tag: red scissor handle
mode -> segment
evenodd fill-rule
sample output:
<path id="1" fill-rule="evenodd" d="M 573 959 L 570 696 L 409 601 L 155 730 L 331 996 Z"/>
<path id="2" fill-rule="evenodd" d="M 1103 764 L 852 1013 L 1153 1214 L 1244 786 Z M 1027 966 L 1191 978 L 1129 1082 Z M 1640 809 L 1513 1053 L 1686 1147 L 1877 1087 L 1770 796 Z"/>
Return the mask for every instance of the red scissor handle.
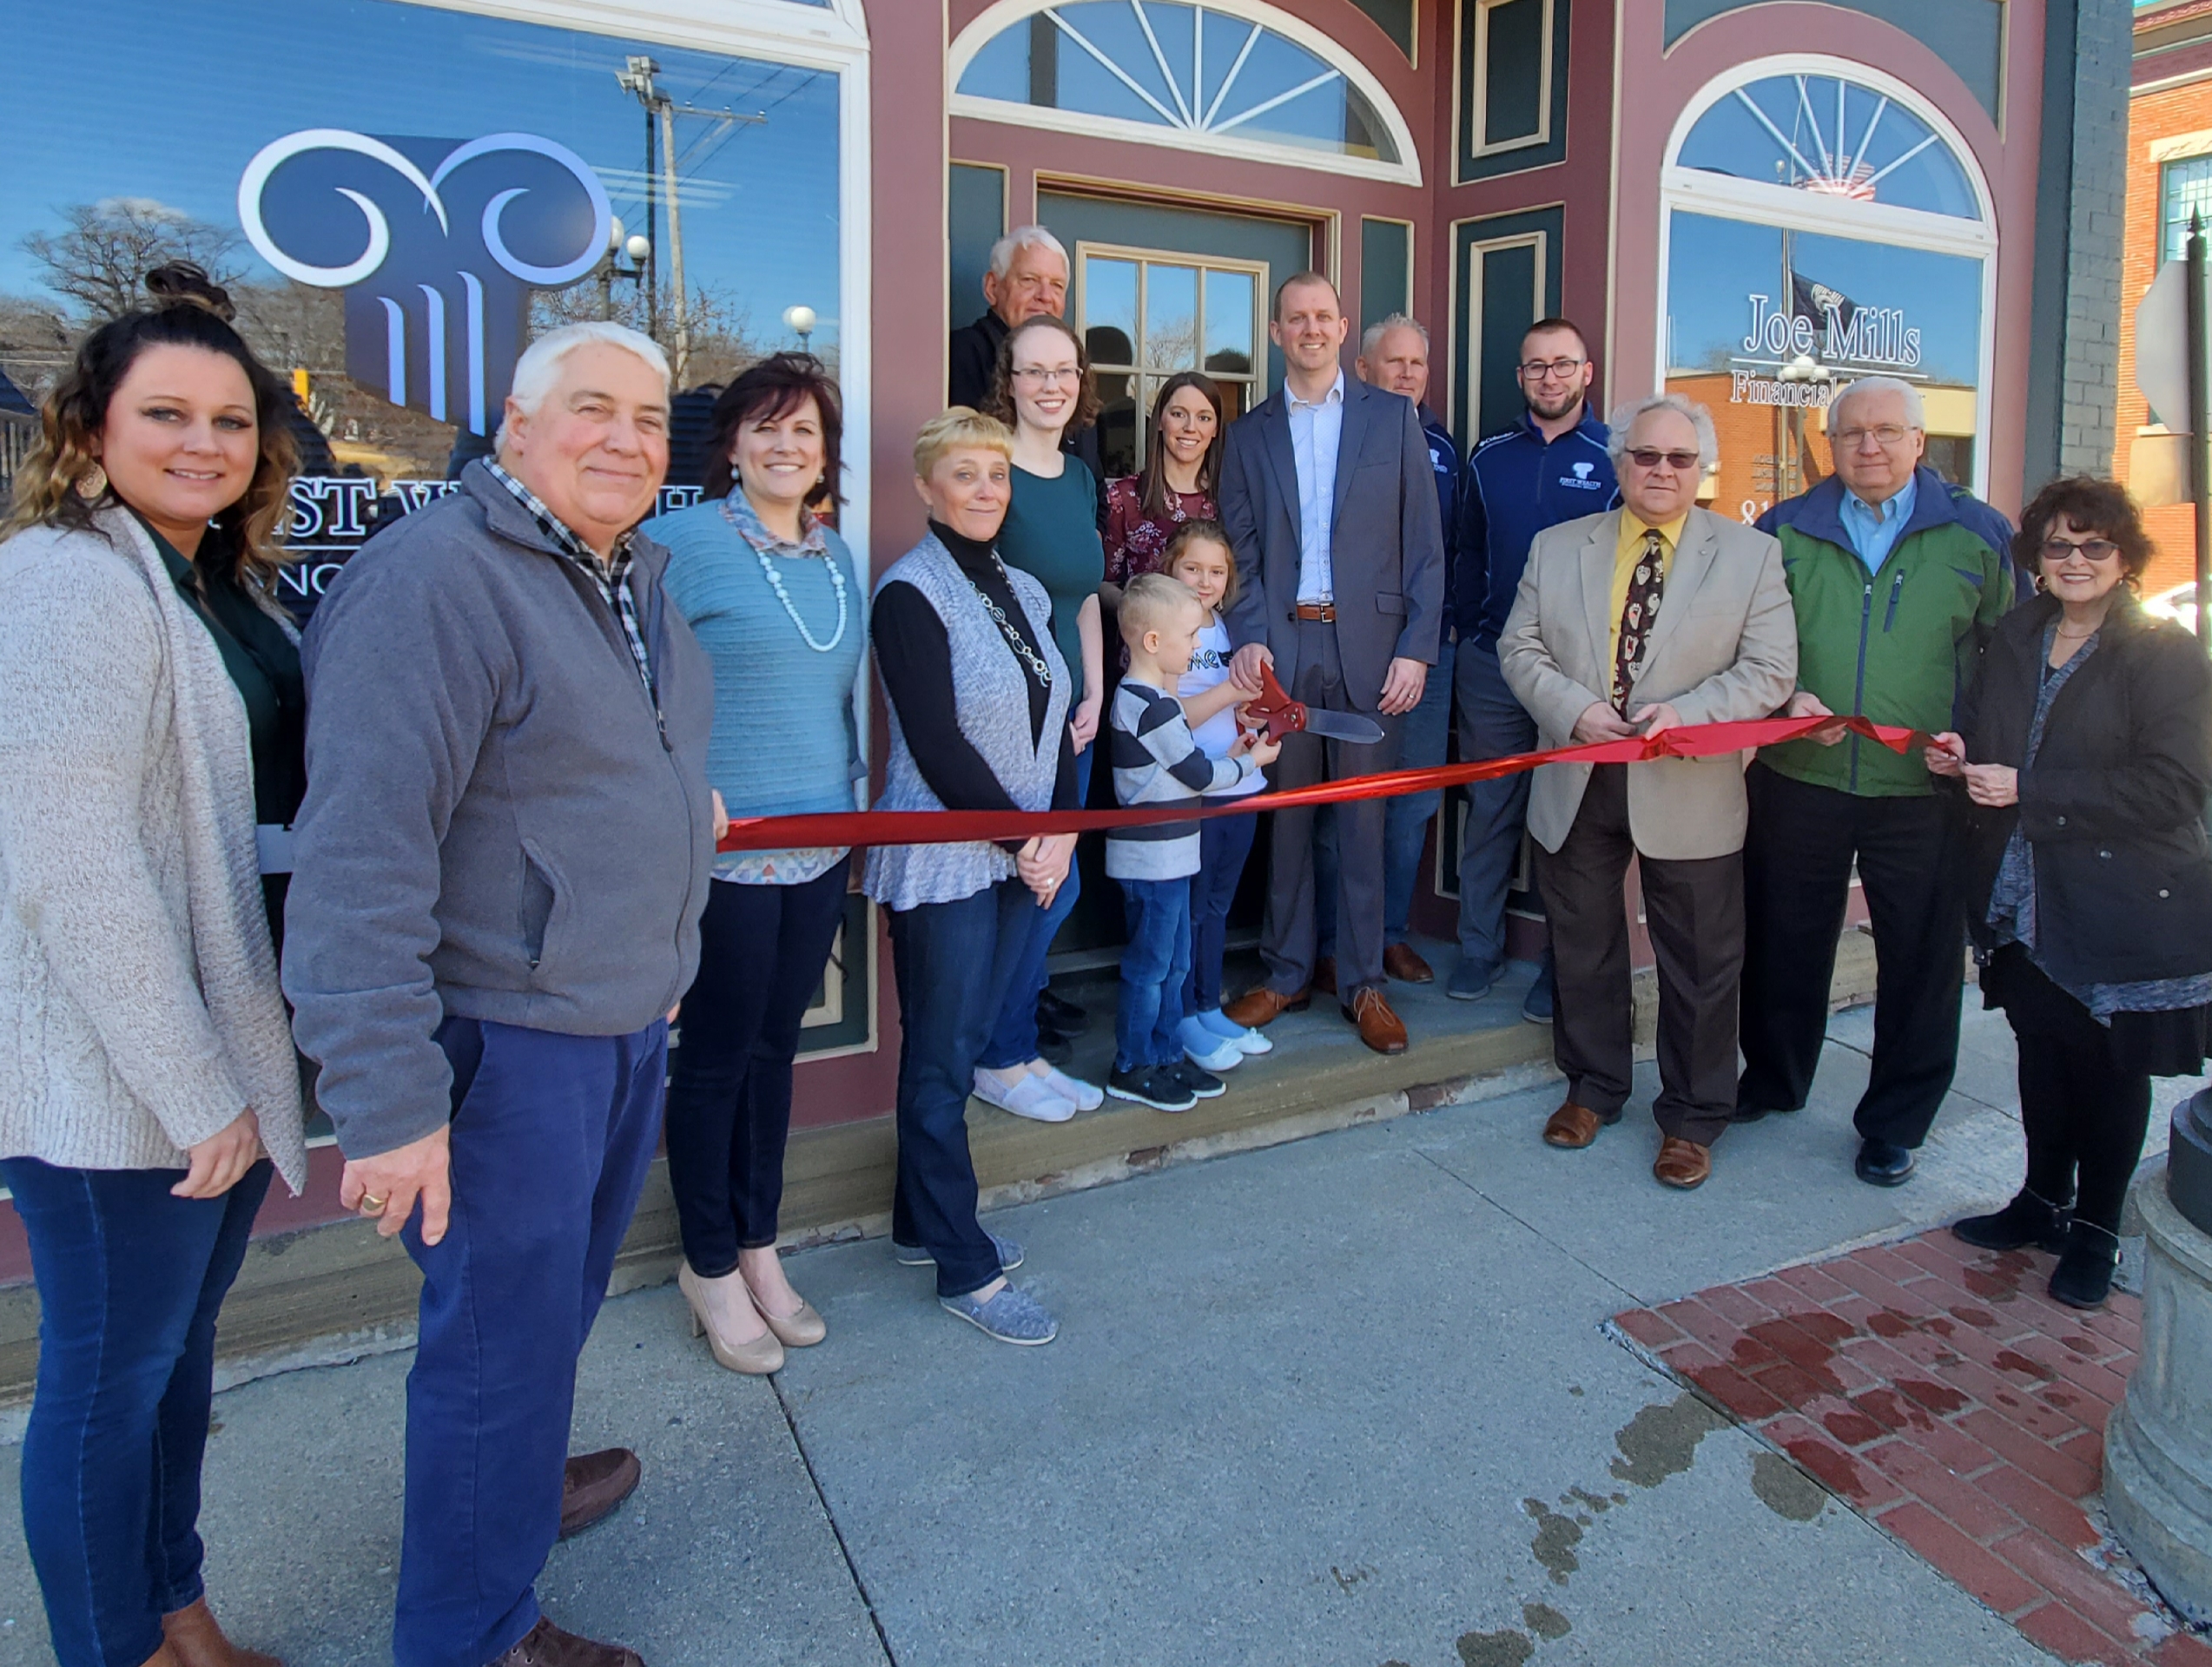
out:
<path id="1" fill-rule="evenodd" d="M 1261 670 L 1262 693 L 1245 706 L 1241 715 L 1247 726 L 1256 724 L 1262 740 L 1278 742 L 1284 735 L 1306 729 L 1308 724 L 1307 706 L 1291 698 L 1276 679 L 1271 665 L 1263 663 Z"/>

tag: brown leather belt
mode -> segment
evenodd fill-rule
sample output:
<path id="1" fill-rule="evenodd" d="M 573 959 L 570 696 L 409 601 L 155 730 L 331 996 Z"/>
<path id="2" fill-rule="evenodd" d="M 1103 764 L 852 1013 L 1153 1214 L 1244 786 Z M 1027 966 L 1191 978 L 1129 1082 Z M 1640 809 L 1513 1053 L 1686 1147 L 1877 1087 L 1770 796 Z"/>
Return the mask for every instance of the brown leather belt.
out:
<path id="1" fill-rule="evenodd" d="M 1302 621 L 1333 623 L 1337 616 L 1333 603 L 1299 603 L 1295 607 L 1295 617 Z"/>

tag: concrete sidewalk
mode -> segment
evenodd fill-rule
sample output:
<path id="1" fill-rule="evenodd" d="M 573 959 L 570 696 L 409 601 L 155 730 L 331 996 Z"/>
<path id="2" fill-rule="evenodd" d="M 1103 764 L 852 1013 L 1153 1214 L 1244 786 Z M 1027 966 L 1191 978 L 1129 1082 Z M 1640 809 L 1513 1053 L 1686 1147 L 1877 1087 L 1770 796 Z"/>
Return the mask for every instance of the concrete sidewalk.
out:
<path id="1" fill-rule="evenodd" d="M 1852 1178 L 1849 1109 L 1865 1078 L 1868 1014 L 1839 1015 L 1813 1107 L 1730 1133 L 1704 1189 L 1676 1196 L 1651 1182 L 1650 1071 L 1630 1117 L 1581 1155 L 1551 1151 L 1536 1137 L 1557 1090 L 1540 1087 L 1003 1210 L 991 1222 L 1029 1248 L 1022 1274 L 1063 1317 L 1060 1341 L 1039 1351 L 998 1347 L 938 1311 L 927 1271 L 895 1268 L 881 1240 L 827 1246 L 793 1257 L 791 1276 L 827 1316 L 832 1336 L 768 1383 L 714 1368 L 667 1287 L 611 1301 L 584 1361 L 576 1443 L 638 1447 L 647 1479 L 618 1517 L 555 1552 L 540 1591 L 563 1624 L 636 1644 L 655 1667 L 737 1664 L 1343 1664 L 1344 1667 L 1551 1667 L 1555 1664 L 2037 1664 L 2050 1659 L 1905 1549 L 1599 1332 L 1608 1315 L 1871 1239 L 1891 1237 L 2010 1195 L 2021 1171 L 2011 1044 L 1999 1018 L 1970 1012 L 1958 1089 L 1910 1186 L 1880 1192 Z M 214 1601 L 236 1636 L 302 1667 L 383 1661 L 399 1543 L 403 1354 L 264 1380 L 219 1397 L 205 1521 Z M 0 1664 L 49 1660 L 36 1591 L 11 1509 L 0 1540 Z M 0 1490 L 15 1488 L 13 1448 L 0 1455 Z"/>

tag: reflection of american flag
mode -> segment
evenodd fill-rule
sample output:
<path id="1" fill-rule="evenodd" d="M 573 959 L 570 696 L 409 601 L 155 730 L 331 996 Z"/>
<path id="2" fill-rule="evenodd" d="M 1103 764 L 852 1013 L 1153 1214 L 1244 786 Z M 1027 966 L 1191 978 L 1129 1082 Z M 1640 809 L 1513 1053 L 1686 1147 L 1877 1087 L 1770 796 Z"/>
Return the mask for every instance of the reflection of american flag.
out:
<path id="1" fill-rule="evenodd" d="M 1855 165 L 1848 177 L 1814 176 L 1801 181 L 1802 188 L 1816 194 L 1866 201 L 1876 200 L 1877 193 L 1872 180 L 1872 171 L 1871 163 L 1861 161 Z"/>

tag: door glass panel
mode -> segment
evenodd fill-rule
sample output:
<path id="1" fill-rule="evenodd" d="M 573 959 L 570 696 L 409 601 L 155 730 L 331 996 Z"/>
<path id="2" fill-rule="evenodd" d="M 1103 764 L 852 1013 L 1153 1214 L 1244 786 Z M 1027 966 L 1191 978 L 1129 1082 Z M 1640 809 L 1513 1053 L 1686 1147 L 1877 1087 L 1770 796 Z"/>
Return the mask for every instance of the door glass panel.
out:
<path id="1" fill-rule="evenodd" d="M 1145 361 L 1147 366 L 1173 371 L 1197 367 L 1198 313 L 1198 271 L 1192 267 L 1152 264 L 1146 273 Z"/>
<path id="2" fill-rule="evenodd" d="M 1257 284 L 1254 274 L 1248 272 L 1212 270 L 1205 274 L 1205 368 L 1217 373 L 1249 374 L 1253 366 Z"/>
<path id="3" fill-rule="evenodd" d="M 1139 265 L 1136 261 L 1092 256 L 1086 260 L 1083 304 L 1087 350 L 1095 364 L 1133 365 L 1138 332 Z"/>

